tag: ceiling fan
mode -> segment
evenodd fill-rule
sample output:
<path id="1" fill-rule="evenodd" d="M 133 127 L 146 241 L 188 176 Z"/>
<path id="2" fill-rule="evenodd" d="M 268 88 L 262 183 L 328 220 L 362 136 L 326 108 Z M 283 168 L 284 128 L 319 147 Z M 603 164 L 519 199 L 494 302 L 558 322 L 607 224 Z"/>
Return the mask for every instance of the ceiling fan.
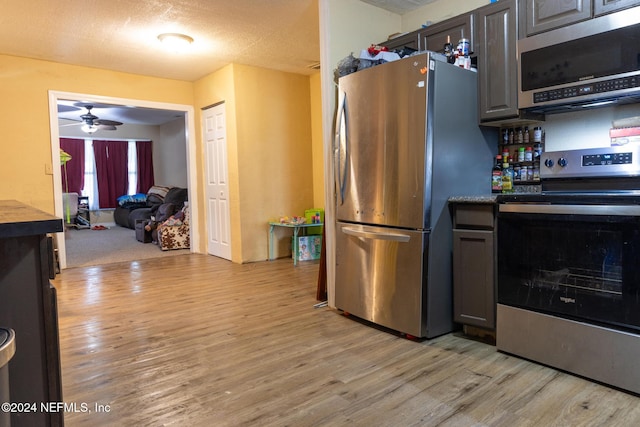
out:
<path id="1" fill-rule="evenodd" d="M 119 126 L 124 123 L 116 121 L 104 119 L 100 119 L 98 116 L 94 115 L 91 111 L 94 107 L 93 105 L 83 105 L 87 109 L 86 113 L 81 115 L 80 118 L 82 119 L 80 123 L 67 125 L 61 125 L 66 126 L 81 125 L 81 129 L 85 132 L 91 134 L 99 130 L 116 130 L 118 125 Z"/>

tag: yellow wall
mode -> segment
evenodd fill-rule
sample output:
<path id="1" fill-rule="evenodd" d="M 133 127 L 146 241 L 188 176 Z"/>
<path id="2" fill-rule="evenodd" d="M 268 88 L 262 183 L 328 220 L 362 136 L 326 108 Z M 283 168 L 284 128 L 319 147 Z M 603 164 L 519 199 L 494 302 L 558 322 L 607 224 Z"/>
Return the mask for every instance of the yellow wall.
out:
<path id="1" fill-rule="evenodd" d="M 303 215 L 305 209 L 314 207 L 311 116 L 310 77 L 243 65 L 234 64 L 195 82 L 195 106 L 200 116 L 200 108 L 223 101 L 226 105 L 227 125 L 227 140 L 230 190 L 232 258 L 234 262 L 264 261 L 268 256 L 267 222 L 285 215 Z M 287 256 L 289 243 L 285 232 L 277 235 L 278 249 L 275 256 Z M 203 152 L 202 141 L 198 135 L 198 153 Z M 204 175 L 200 171 L 199 181 L 204 183 Z M 204 170 L 201 158 L 198 171 Z"/>
<path id="2" fill-rule="evenodd" d="M 2 154 L 2 166 L 0 170 L 0 199 L 14 199 L 50 213 L 54 213 L 53 175 L 45 174 L 45 165 L 51 168 L 51 140 L 48 102 L 49 90 L 189 105 L 193 105 L 193 87 L 191 83 L 143 76 L 2 55 L 0 55 L 0 123 Z"/>
<path id="3" fill-rule="evenodd" d="M 15 199 L 50 213 L 54 213 L 53 176 L 44 171 L 51 166 L 51 141 L 48 103 L 50 90 L 119 98 L 179 104 L 193 105 L 196 113 L 197 174 L 199 182 L 204 182 L 201 125 L 201 108 L 222 101 L 226 102 L 228 152 L 231 201 L 232 260 L 237 263 L 267 259 L 267 221 L 282 215 L 302 215 L 305 209 L 315 207 L 313 192 L 314 166 L 312 161 L 311 88 L 310 77 L 247 66 L 230 65 L 194 83 L 136 75 L 9 56 L 0 55 L 0 127 L 2 131 L 3 165 L 0 169 L 0 199 Z M 206 252 L 206 222 L 201 221 L 201 246 L 197 251 Z M 282 235 L 279 255 L 283 256 L 289 245 Z M 201 185 L 197 198 L 204 200 L 204 190 Z M 199 214 L 204 219 L 204 206 L 202 202 Z"/>
<path id="4" fill-rule="evenodd" d="M 232 249 L 232 261 L 240 263 L 242 259 L 241 233 L 239 194 L 238 159 L 236 121 L 236 105 L 234 87 L 234 65 L 228 65 L 222 69 L 199 80 L 194 83 L 194 107 L 196 111 L 197 145 L 198 160 L 197 164 L 198 182 L 204 183 L 200 188 L 199 200 L 205 200 L 204 150 L 201 127 L 202 119 L 202 109 L 221 102 L 225 102 L 227 151 L 229 180 L 230 212 Z M 204 220 L 201 225 L 200 235 L 204 237 L 201 240 L 203 244 L 202 251 L 206 253 L 207 235 L 208 224 Z M 201 203 L 200 217 L 206 219 L 206 203 Z"/>
<path id="5" fill-rule="evenodd" d="M 242 262 L 266 260 L 268 249 L 267 232 L 267 221 L 284 216 L 303 215 L 305 209 L 313 208 L 313 172 L 311 156 L 311 113 L 308 76 L 234 64 L 238 145 L 238 165 L 241 220 Z M 285 256 L 289 241 L 284 237 L 276 255 Z"/>
<path id="6" fill-rule="evenodd" d="M 312 150 L 313 172 L 313 208 L 324 208 L 325 202 L 324 175 L 324 154 L 322 120 L 322 115 L 321 82 L 320 73 L 310 76 L 311 123 L 312 135 Z"/>

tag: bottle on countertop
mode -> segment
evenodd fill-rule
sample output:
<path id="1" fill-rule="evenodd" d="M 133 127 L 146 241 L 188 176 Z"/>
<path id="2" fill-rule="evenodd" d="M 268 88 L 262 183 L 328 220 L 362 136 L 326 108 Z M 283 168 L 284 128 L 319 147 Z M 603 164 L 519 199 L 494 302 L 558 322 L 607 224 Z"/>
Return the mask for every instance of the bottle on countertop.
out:
<path id="1" fill-rule="evenodd" d="M 514 172 L 509 163 L 507 158 L 505 162 L 503 158 L 502 173 L 502 193 L 512 193 L 513 191 Z"/>
<path id="2" fill-rule="evenodd" d="M 503 188 L 502 181 L 502 155 L 496 155 L 496 162 L 492 170 L 492 174 L 491 183 L 492 193 L 501 193 Z"/>

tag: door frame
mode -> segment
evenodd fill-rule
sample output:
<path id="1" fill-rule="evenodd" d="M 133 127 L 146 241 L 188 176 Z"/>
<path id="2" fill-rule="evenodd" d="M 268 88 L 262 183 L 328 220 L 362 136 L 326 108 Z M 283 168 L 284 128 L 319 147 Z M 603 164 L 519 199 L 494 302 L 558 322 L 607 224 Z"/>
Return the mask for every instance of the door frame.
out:
<path id="1" fill-rule="evenodd" d="M 189 201 L 190 211 L 190 252 L 197 253 L 200 246 L 199 231 L 199 205 L 197 197 L 199 193 L 197 175 L 197 159 L 195 134 L 195 114 L 193 106 L 189 105 L 168 103 L 122 98 L 49 90 L 48 94 L 49 100 L 49 109 L 51 136 L 51 154 L 54 195 L 54 212 L 56 216 L 62 218 L 64 214 L 62 199 L 62 180 L 59 157 L 60 142 L 57 104 L 59 100 L 68 100 L 109 104 L 177 111 L 185 113 L 185 132 L 187 156 L 188 188 L 191 196 Z M 66 259 L 66 247 L 63 231 L 56 236 L 59 258 L 60 268 L 64 270 L 67 266 Z"/>

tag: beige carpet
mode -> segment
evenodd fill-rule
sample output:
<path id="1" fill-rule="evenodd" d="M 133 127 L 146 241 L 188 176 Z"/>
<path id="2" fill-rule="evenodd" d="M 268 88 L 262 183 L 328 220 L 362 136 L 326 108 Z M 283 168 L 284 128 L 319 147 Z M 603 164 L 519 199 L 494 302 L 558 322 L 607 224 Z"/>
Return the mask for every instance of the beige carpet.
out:
<path id="1" fill-rule="evenodd" d="M 128 261 L 186 254 L 190 253 L 188 249 L 162 251 L 157 245 L 150 243 L 144 244 L 136 240 L 134 230 L 118 226 L 111 226 L 108 230 L 70 229 L 65 232 L 65 237 L 67 261 L 67 268 L 82 267 Z"/>

